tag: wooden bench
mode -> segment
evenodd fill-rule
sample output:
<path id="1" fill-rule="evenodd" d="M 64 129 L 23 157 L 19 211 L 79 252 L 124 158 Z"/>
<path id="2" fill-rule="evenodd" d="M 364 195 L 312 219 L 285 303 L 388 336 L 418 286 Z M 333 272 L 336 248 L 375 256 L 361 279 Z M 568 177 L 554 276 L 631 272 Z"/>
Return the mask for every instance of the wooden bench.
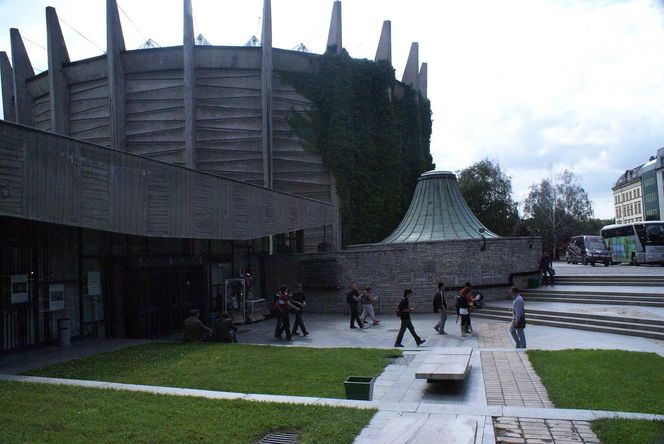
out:
<path id="1" fill-rule="evenodd" d="M 440 349 L 431 352 L 426 358 L 423 364 L 421 364 L 416 374 L 416 379 L 427 379 L 427 382 L 454 381 L 464 380 L 471 369 L 470 360 L 472 353 L 472 348 L 468 347 Z"/>

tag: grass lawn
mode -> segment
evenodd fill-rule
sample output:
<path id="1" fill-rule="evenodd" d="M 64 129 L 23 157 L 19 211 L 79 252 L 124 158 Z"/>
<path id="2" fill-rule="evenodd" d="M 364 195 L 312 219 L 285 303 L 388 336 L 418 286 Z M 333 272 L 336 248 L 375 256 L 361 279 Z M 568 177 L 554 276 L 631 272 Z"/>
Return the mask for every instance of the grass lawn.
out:
<path id="1" fill-rule="evenodd" d="M 549 351 L 531 350 L 527 352 L 531 362 L 546 388 L 550 398 L 557 407 L 664 414 L 664 358 L 654 353 L 633 352 L 613 350 L 574 350 Z"/>
<path id="2" fill-rule="evenodd" d="M 344 382 L 348 376 L 378 376 L 388 363 L 388 358 L 401 356 L 401 351 L 384 349 L 283 347 L 240 344 L 159 342 L 140 345 L 113 352 L 101 354 L 24 373 L 31 375 L 61 378 L 94 380 L 223 391 L 304 396 L 344 398 Z"/>
<path id="3" fill-rule="evenodd" d="M 374 414 L 376 410 L 367 410 L 242 401 L 214 400 L 201 398 L 159 395 L 111 390 L 11 382 L 0 382 L 0 442 L 58 442 L 65 443 L 88 442 L 118 442 L 155 443 L 178 442 L 252 443 L 270 431 L 293 430 L 298 432 L 302 443 L 350 443 Z"/>
<path id="4" fill-rule="evenodd" d="M 620 419 L 599 419 L 591 422 L 592 429 L 603 444 L 631 444 L 660 443 L 664 443 L 664 422 L 640 420 Z"/>

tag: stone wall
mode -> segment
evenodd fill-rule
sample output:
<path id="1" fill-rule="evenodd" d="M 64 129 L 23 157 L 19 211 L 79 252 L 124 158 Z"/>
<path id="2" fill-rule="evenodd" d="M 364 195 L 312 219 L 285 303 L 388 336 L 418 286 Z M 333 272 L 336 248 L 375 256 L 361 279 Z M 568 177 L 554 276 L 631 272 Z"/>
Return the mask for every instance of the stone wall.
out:
<path id="1" fill-rule="evenodd" d="M 271 256 L 266 259 L 266 288 L 268 292 L 282 285 L 294 286 L 298 282 L 304 282 L 309 312 L 347 312 L 345 297 L 351 282 L 356 282 L 362 288 L 370 286 L 379 298 L 376 311 L 391 314 L 394 306 L 399 300 L 405 288 L 412 288 L 411 304 L 424 313 L 431 311 L 432 300 L 438 281 L 443 281 L 446 287 L 461 287 L 468 280 L 489 300 L 508 298 L 508 286 L 526 287 L 528 277 L 537 277 L 541 248 L 541 238 L 518 237 L 508 238 L 486 239 L 486 250 L 481 251 L 482 241 L 474 239 L 465 240 L 395 244 L 375 244 L 354 246 L 342 251 L 284 256 Z M 454 298 L 454 290 L 445 292 L 449 304 Z"/>

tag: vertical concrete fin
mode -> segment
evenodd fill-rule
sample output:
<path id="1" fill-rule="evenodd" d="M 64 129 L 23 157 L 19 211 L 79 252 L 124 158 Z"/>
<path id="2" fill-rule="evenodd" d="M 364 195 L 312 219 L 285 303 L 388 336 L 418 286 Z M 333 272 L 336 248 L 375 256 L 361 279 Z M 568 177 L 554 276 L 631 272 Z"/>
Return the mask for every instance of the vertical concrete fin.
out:
<path id="1" fill-rule="evenodd" d="M 186 163 L 189 168 L 196 169 L 197 164 L 196 153 L 196 125 L 195 94 L 196 87 L 195 64 L 195 41 L 193 21 L 192 3 L 191 0 L 184 0 L 183 27 L 183 60 L 184 82 L 184 100 L 185 122 L 185 133 Z"/>
<path id="2" fill-rule="evenodd" d="M 48 64 L 48 73 L 50 108 L 51 131 L 58 134 L 69 135 L 69 122 L 70 118 L 69 113 L 69 85 L 63 68 L 63 64 L 69 63 L 70 60 L 55 8 L 46 6 L 47 42 Z"/>
<path id="3" fill-rule="evenodd" d="M 342 26 L 341 5 L 341 1 L 337 0 L 334 1 L 326 49 L 326 51 L 333 50 L 336 54 L 340 54 L 343 47 L 342 42 Z"/>
<path id="4" fill-rule="evenodd" d="M 13 75 L 13 70 L 7 54 L 6 52 L 0 50 L 0 73 L 1 89 L 3 101 L 2 101 L 4 120 L 11 122 L 16 122 L 16 112 L 14 100 Z"/>
<path id="5" fill-rule="evenodd" d="M 107 55 L 108 79 L 110 106 L 110 147 L 120 150 L 126 150 L 125 143 L 125 92 L 126 88 L 124 68 L 122 60 L 122 52 L 125 51 L 125 46 L 119 14 L 116 0 L 106 0 L 107 18 Z"/>
<path id="6" fill-rule="evenodd" d="M 26 50 L 18 29 L 11 27 L 10 32 L 13 72 L 13 84 L 16 122 L 24 125 L 33 126 L 32 103 L 32 98 L 27 90 L 26 83 L 27 79 L 34 77 L 34 72 Z"/>
<path id="7" fill-rule="evenodd" d="M 271 0 L 264 0 L 262 31 L 262 42 L 261 81 L 262 119 L 263 170 L 264 187 L 273 188 L 272 136 L 272 78 L 273 74 L 272 49 Z"/>
<path id="8" fill-rule="evenodd" d="M 418 79 L 419 85 L 419 91 L 423 98 L 427 98 L 427 80 L 428 72 L 427 74 L 428 67 L 427 63 L 422 63 L 421 66 L 419 73 Z"/>
<path id="9" fill-rule="evenodd" d="M 417 42 L 412 42 L 410 51 L 402 78 L 402 82 L 410 86 L 417 91 L 419 89 L 418 80 L 419 74 L 418 69 L 419 65 L 418 54 L 419 50 Z"/>
<path id="10" fill-rule="evenodd" d="M 392 62 L 392 56 L 391 33 L 391 21 L 387 20 L 383 22 L 380 38 L 377 49 L 374 61 L 382 60 L 387 61 L 391 66 Z"/>

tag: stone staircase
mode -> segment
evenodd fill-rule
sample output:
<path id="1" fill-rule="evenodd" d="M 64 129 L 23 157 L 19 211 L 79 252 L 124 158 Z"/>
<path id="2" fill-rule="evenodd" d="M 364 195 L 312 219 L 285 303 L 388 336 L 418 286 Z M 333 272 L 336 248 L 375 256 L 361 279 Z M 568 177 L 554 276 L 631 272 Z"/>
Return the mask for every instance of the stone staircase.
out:
<path id="1" fill-rule="evenodd" d="M 526 308 L 527 321 L 529 324 L 594 331 L 664 340 L 664 321 L 655 319 L 632 318 L 557 311 L 535 310 Z M 510 308 L 486 306 L 471 313 L 474 318 L 486 318 L 510 322 L 512 317 Z"/>
<path id="2" fill-rule="evenodd" d="M 626 316 L 619 314 L 626 309 L 607 309 L 608 312 L 617 311 L 615 315 L 596 314 L 586 313 L 571 306 L 569 310 L 556 308 L 537 308 L 536 304 L 529 306 L 529 303 L 546 302 L 614 306 L 635 306 L 664 308 L 664 292 L 640 288 L 640 292 L 633 289 L 615 287 L 664 287 L 664 275 L 596 275 L 588 274 L 575 276 L 555 276 L 556 285 L 552 287 L 543 286 L 535 289 L 525 289 L 521 292 L 526 303 L 526 311 L 528 323 L 532 324 L 603 332 L 664 340 L 664 320 L 655 316 L 649 317 Z M 473 317 L 511 321 L 511 308 L 494 306 L 488 301 L 485 307 L 473 312 Z"/>
<path id="3" fill-rule="evenodd" d="M 567 276 L 556 276 L 555 281 L 556 285 L 595 285 L 626 286 L 653 286 L 664 287 L 664 276 L 642 276 L 620 275 L 592 275 Z"/>
<path id="4" fill-rule="evenodd" d="M 588 304 L 617 305 L 648 306 L 664 308 L 664 294 L 649 294 L 638 292 L 626 292 L 588 291 L 548 290 L 545 288 L 523 290 L 521 293 L 526 301 L 537 302 L 562 302 Z"/>

